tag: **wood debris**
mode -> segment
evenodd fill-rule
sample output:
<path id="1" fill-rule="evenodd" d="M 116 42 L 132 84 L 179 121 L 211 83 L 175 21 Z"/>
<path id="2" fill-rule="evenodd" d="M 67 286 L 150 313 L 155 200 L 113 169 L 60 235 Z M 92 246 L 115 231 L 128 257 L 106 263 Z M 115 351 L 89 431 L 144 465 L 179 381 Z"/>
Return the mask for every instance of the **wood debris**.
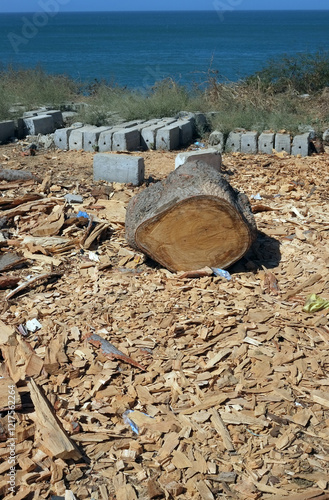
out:
<path id="1" fill-rule="evenodd" d="M 250 499 L 329 500 L 329 315 L 327 309 L 311 312 L 302 311 L 307 297 L 313 293 L 329 300 L 328 153 L 304 158 L 276 155 L 223 155 L 223 170 L 230 170 L 230 183 L 250 199 L 258 229 L 257 240 L 244 258 L 230 268 L 231 281 L 214 275 L 207 268 L 195 273 L 176 274 L 162 268 L 127 246 L 124 236 L 124 213 L 131 196 L 145 188 L 92 182 L 92 153 L 64 151 L 21 158 L 14 144 L 0 147 L 18 171 L 25 169 L 48 182 L 38 186 L 33 182 L 0 180 L 2 199 L 0 221 L 0 281 L 6 289 L 0 289 L 0 498 L 10 499 L 6 475 L 10 470 L 10 432 L 8 416 L 13 412 L 15 425 L 16 483 L 15 498 L 116 499 Z M 152 151 L 144 153 L 147 176 L 162 179 L 173 169 L 176 153 Z M 82 194 L 87 218 L 65 203 L 64 195 L 72 192 Z M 262 206 L 251 197 L 257 192 L 265 200 Z M 38 320 L 36 330 L 29 325 L 32 320 Z M 10 291 L 9 286 L 24 286 Z"/>

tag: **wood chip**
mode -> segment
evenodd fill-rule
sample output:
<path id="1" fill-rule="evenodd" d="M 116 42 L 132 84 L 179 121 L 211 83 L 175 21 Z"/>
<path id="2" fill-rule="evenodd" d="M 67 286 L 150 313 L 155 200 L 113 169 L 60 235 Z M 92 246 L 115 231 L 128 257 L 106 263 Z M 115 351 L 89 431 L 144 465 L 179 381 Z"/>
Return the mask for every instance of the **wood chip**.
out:
<path id="1" fill-rule="evenodd" d="M 28 387 L 30 391 L 31 398 L 33 402 L 37 421 L 41 439 L 42 440 L 40 446 L 51 457 L 66 459 L 77 459 L 81 458 L 81 453 L 75 445 L 69 438 L 63 428 L 58 419 L 55 415 L 48 400 L 42 390 L 32 378 L 28 383 Z"/>

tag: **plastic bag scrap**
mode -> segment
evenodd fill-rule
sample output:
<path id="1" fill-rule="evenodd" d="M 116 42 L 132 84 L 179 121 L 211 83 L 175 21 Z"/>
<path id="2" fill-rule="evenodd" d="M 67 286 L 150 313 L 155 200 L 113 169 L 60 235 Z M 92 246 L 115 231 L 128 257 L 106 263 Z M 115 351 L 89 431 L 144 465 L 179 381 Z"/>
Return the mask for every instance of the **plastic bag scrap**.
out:
<path id="1" fill-rule="evenodd" d="M 251 195 L 251 199 L 258 200 L 262 200 L 262 198 L 260 194 L 260 193 L 255 194 L 257 195 Z"/>
<path id="2" fill-rule="evenodd" d="M 329 308 L 329 300 L 324 299 L 314 293 L 308 296 L 304 305 L 303 310 L 304 312 L 313 313 L 311 312 L 316 312 L 324 309 Z"/>
<path id="3" fill-rule="evenodd" d="M 36 332 L 36 331 L 41 329 L 42 327 L 42 326 L 39 321 L 35 318 L 31 319 L 33 320 L 29 320 L 27 321 L 25 326 L 28 331 L 32 332 Z"/>
<path id="4" fill-rule="evenodd" d="M 85 218 L 89 220 L 90 218 L 90 217 L 87 213 L 83 211 L 79 211 L 76 215 L 77 218 L 81 217 Z"/>
<path id="5" fill-rule="evenodd" d="M 154 418 L 142 412 L 136 412 L 133 410 L 128 410 L 123 413 L 123 419 L 124 423 L 130 425 L 130 426 L 134 433 L 139 434 L 139 428 L 137 424 L 130 418 L 129 417 L 130 414 L 134 414 L 135 413 L 139 415 L 142 415 L 148 418 Z"/>
<path id="6" fill-rule="evenodd" d="M 211 268 L 215 276 L 223 277 L 227 279 L 227 280 L 231 280 L 232 278 L 232 277 L 229 272 L 219 268 Z"/>

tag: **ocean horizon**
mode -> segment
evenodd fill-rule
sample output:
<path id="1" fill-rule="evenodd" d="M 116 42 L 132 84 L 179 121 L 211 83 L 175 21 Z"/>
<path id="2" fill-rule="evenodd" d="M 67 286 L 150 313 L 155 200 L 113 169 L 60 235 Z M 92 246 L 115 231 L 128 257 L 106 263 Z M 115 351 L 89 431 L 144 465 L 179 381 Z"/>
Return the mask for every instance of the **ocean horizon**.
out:
<path id="1" fill-rule="evenodd" d="M 216 72 L 219 81 L 236 81 L 261 69 L 269 60 L 304 53 L 314 53 L 327 50 L 329 43 L 329 10 L 273 11 L 232 11 L 155 11 L 77 12 L 0 14 L 0 64 L 4 70 L 7 66 L 30 68 L 41 66 L 47 73 L 67 75 L 75 80 L 83 82 L 103 81 L 131 88 L 147 89 L 163 78 L 171 78 L 184 85 L 200 85 Z"/>

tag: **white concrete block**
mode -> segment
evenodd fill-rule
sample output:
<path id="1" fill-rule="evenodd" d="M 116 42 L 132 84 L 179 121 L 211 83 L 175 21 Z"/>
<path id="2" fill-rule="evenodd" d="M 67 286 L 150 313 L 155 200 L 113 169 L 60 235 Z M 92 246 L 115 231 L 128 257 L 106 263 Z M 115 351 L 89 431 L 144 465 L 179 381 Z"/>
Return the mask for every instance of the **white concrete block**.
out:
<path id="1" fill-rule="evenodd" d="M 94 155 L 93 166 L 94 181 L 103 180 L 108 182 L 129 183 L 134 185 L 138 185 L 143 182 L 145 169 L 144 163 L 144 159 L 141 157 L 126 155 L 119 155 L 103 153 L 98 153 Z"/>

